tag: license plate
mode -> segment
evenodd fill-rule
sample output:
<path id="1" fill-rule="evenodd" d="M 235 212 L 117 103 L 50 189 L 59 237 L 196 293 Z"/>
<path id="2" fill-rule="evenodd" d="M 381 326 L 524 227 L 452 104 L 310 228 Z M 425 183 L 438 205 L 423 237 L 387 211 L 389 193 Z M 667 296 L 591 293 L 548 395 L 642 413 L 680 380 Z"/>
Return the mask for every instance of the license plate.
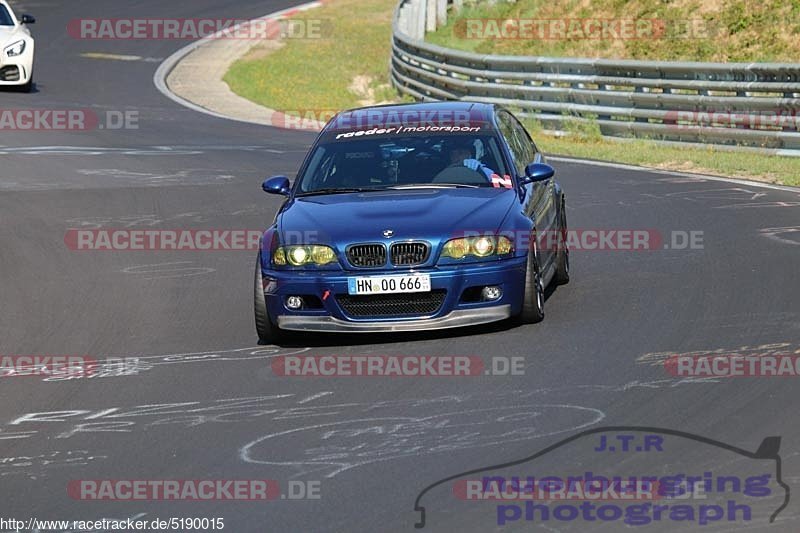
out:
<path id="1" fill-rule="evenodd" d="M 396 293 L 404 293 L 427 292 L 431 291 L 430 275 L 426 274 L 414 274 L 416 275 L 393 276 L 365 277 L 353 277 L 348 279 L 348 294 L 353 295 L 383 294 Z"/>

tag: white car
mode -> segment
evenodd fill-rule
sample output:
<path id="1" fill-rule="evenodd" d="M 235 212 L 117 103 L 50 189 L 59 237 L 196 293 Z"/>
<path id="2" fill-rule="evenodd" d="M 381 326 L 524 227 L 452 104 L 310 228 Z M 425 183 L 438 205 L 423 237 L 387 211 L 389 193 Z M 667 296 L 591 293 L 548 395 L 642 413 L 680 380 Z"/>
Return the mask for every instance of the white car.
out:
<path id="1" fill-rule="evenodd" d="M 31 90 L 33 86 L 34 41 L 27 26 L 36 22 L 32 16 L 25 14 L 18 19 L 9 5 L 5 0 L 0 0 L 0 87 L 7 86 L 16 86 L 27 92 Z"/>

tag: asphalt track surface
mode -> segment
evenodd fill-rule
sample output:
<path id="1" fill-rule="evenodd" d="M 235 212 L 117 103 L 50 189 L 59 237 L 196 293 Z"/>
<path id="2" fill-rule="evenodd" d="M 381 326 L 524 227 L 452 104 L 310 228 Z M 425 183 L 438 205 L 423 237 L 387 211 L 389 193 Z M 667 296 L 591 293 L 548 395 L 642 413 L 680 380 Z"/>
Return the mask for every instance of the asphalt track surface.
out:
<path id="1" fill-rule="evenodd" d="M 429 334 L 295 337 L 287 347 L 256 346 L 251 299 L 253 252 L 74 252 L 63 244 L 67 228 L 265 228 L 280 202 L 260 192 L 261 179 L 272 174 L 293 175 L 314 135 L 225 121 L 182 108 L 159 93 L 151 81 L 158 62 L 185 43 L 174 41 L 78 41 L 65 34 L 68 20 L 80 17 L 255 17 L 289 6 L 287 2 L 30 1 L 17 8 L 37 15 L 37 93 L 0 93 L 3 108 L 134 110 L 140 113 L 138 130 L 67 132 L 0 132 L 0 354 L 88 354 L 94 357 L 139 357 L 140 366 L 134 375 L 50 382 L 37 377 L 0 380 L 0 517 L 59 519 L 225 517 L 227 531 L 407 531 L 413 529 L 415 498 L 424 487 L 459 472 L 523 458 L 579 431 L 608 425 L 654 426 L 690 432 L 754 452 L 764 436 L 782 436 L 783 480 L 794 487 L 800 479 L 800 397 L 796 378 L 680 379 L 666 374 L 660 354 L 720 350 L 730 353 L 792 352 L 800 348 L 800 193 L 642 171 L 557 162 L 557 175 L 566 191 L 571 228 L 703 231 L 703 250 L 573 251 L 572 282 L 551 294 L 542 324 L 514 328 L 506 324 Z M 287 353 L 505 356 L 524 358 L 524 375 L 450 378 L 286 378 L 273 375 L 269 358 Z M 319 481 L 322 497 L 316 500 L 260 502 L 77 501 L 67 496 L 67 482 L 79 479 L 259 479 Z M 503 528 L 485 526 L 493 517 L 491 505 L 455 501 L 446 492 L 427 500 L 428 530 L 621 530 L 620 522 L 519 522 Z M 800 499 L 794 499 L 773 524 L 721 521 L 701 528 L 706 531 L 755 530 L 796 531 L 800 526 Z M 684 445 L 677 457 L 691 471 L 702 472 L 741 464 L 714 447 Z M 587 462 L 596 470 L 628 461 L 628 456 L 599 456 L 592 443 L 546 465 L 549 472 Z M 85 52 L 137 55 L 147 60 L 121 61 L 83 58 Z M 661 454 L 641 454 L 636 460 L 660 471 L 667 462 Z M 662 522 L 643 530 L 675 530 L 676 523 Z"/>

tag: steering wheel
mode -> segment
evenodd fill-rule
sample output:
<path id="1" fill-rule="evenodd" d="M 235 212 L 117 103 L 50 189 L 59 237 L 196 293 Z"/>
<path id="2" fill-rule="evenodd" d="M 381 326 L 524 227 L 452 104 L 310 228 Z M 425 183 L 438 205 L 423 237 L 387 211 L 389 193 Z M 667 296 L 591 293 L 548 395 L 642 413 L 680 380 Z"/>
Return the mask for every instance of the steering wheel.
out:
<path id="1" fill-rule="evenodd" d="M 489 184 L 486 178 L 482 172 L 478 170 L 472 170 L 460 163 L 455 163 L 450 165 L 441 171 L 433 178 L 432 183 L 448 183 L 485 186 Z"/>

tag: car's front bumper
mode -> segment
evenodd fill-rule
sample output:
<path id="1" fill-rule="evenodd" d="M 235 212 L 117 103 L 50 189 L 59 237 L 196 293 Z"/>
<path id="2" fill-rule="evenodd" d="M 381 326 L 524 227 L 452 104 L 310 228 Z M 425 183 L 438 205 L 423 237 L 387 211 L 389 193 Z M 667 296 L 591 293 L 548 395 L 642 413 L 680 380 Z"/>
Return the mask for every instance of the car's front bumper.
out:
<path id="1" fill-rule="evenodd" d="M 331 332 L 391 332 L 441 329 L 488 323 L 505 319 L 518 314 L 521 309 L 527 261 L 522 257 L 507 260 L 419 269 L 413 272 L 430 274 L 431 290 L 445 293 L 439 308 L 427 314 L 378 314 L 374 316 L 354 315 L 343 302 L 348 293 L 348 278 L 356 276 L 379 276 L 409 273 L 409 270 L 315 271 L 273 270 L 262 269 L 264 293 L 269 315 L 276 326 L 288 330 Z M 465 296 L 476 287 L 500 286 L 503 295 L 495 301 L 476 301 Z M 286 306 L 286 298 L 293 295 L 313 298 L 319 303 L 315 309 L 290 310 Z"/>
<path id="2" fill-rule="evenodd" d="M 0 86 L 11 86 L 24 85 L 31 80 L 33 73 L 33 60 L 34 56 L 33 43 L 29 41 L 27 45 L 24 53 L 19 56 L 9 57 L 2 53 L 2 47 L 0 47 Z"/>
<path id="3" fill-rule="evenodd" d="M 278 328 L 287 330 L 323 332 L 345 332 L 358 333 L 415 331 L 443 329 L 483 324 L 506 319 L 511 316 L 511 305 L 502 305 L 485 308 L 455 310 L 444 316 L 438 318 L 406 320 L 390 320 L 378 322 L 343 320 L 330 316 L 279 316 L 278 321 Z"/>

